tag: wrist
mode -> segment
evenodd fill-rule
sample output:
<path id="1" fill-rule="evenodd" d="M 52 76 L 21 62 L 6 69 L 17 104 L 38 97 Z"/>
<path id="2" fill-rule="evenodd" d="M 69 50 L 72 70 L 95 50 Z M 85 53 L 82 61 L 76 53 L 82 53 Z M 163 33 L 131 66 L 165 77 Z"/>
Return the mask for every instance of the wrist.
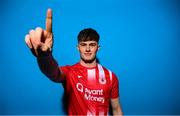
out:
<path id="1" fill-rule="evenodd" d="M 52 53 L 48 52 L 50 53 L 48 53 L 41 55 L 37 56 L 36 58 L 40 60 L 47 59 L 51 58 L 52 57 Z"/>
<path id="2" fill-rule="evenodd" d="M 39 48 L 37 49 L 31 49 L 32 54 L 36 57 L 46 57 L 51 55 L 52 53 L 52 48 L 51 50 L 49 49 L 45 51 L 43 51 Z"/>

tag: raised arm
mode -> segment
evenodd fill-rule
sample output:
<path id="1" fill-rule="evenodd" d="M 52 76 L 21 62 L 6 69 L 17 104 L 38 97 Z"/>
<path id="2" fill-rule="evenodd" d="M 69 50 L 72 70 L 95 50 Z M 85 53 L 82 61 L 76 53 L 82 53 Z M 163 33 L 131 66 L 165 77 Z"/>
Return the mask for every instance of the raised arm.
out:
<path id="1" fill-rule="evenodd" d="M 46 29 L 42 29 L 41 27 L 37 27 L 35 30 L 31 30 L 28 32 L 30 33 L 25 36 L 25 41 L 27 45 L 30 49 L 34 56 L 38 57 L 37 58 L 38 63 L 39 67 L 43 73 L 47 76 L 52 80 L 56 82 L 59 82 L 62 75 L 61 71 L 60 71 L 57 63 L 53 57 L 52 54 L 53 41 L 52 24 L 52 10 L 50 9 L 47 10 L 46 21 Z"/>

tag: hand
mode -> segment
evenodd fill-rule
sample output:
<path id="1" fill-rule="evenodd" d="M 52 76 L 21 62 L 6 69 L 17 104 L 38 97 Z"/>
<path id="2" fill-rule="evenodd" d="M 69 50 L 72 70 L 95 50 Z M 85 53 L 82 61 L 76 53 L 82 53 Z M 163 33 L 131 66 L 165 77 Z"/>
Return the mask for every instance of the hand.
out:
<path id="1" fill-rule="evenodd" d="M 46 23 L 46 28 L 44 31 L 42 28 L 38 27 L 34 30 L 30 30 L 28 35 L 27 33 L 26 37 L 25 35 L 25 41 L 27 45 L 31 50 L 35 56 L 39 56 L 43 54 L 41 53 L 45 53 L 50 52 L 53 46 L 53 40 L 52 25 L 52 10 L 50 9 L 47 10 Z"/>

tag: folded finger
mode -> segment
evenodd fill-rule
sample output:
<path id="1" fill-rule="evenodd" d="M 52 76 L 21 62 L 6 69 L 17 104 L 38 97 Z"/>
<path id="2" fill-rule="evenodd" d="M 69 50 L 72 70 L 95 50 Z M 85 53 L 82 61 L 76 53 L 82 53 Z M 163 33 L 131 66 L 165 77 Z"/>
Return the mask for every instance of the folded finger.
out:
<path id="1" fill-rule="evenodd" d="M 38 43 L 35 37 L 35 31 L 34 30 L 30 30 L 29 34 L 31 43 L 32 43 L 32 47 L 35 49 L 39 48 L 38 47 Z"/>
<path id="2" fill-rule="evenodd" d="M 32 45 L 30 40 L 30 36 L 27 34 L 25 37 L 25 41 L 27 45 L 30 49 L 32 49 Z"/>
<path id="3" fill-rule="evenodd" d="M 43 32 L 42 28 L 38 27 L 37 27 L 35 31 L 34 36 L 36 39 L 36 41 L 39 45 L 41 42 L 42 32 Z"/>

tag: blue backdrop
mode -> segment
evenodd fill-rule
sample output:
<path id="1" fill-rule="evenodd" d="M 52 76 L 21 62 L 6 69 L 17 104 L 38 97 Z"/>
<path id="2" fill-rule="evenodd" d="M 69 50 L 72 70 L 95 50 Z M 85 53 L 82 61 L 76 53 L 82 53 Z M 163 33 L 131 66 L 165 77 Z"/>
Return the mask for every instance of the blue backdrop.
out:
<path id="1" fill-rule="evenodd" d="M 53 31 L 55 40 L 53 54 L 60 65 L 73 64 L 79 61 L 79 55 L 76 47 L 77 43 L 76 38 L 79 31 L 84 28 L 89 27 L 96 29 L 101 34 L 101 40 L 100 42 L 101 48 L 98 54 L 101 64 L 115 72 L 119 79 L 120 89 L 120 99 L 124 114 L 180 114 L 180 54 L 179 21 L 179 0 L 0 0 L 0 42 L 1 46 L 0 65 L 0 114 L 65 114 L 62 103 L 63 87 L 60 85 L 52 82 L 43 75 L 38 68 L 36 60 L 27 47 L 24 41 L 24 37 L 30 30 L 38 26 L 45 28 L 45 18 L 47 8 L 53 8 Z"/>

